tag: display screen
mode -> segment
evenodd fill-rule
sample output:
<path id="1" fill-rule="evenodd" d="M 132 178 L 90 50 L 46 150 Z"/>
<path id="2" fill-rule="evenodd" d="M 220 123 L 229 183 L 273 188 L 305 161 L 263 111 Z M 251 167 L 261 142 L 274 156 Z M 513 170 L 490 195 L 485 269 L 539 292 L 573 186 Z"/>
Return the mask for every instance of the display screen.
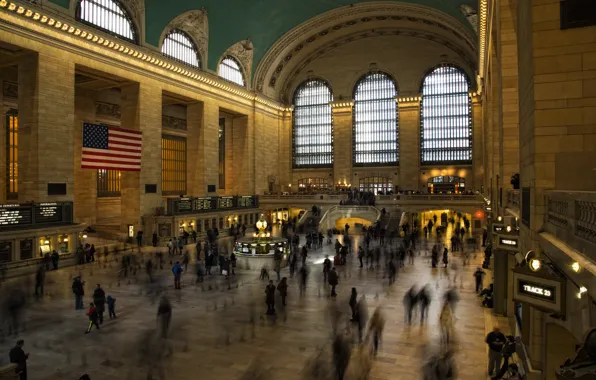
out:
<path id="1" fill-rule="evenodd" d="M 218 198 L 218 208 L 222 208 L 222 209 L 235 207 L 234 206 L 234 201 L 233 197 L 222 197 Z"/>
<path id="2" fill-rule="evenodd" d="M 37 223 L 49 223 L 60 222 L 63 220 L 62 211 L 62 207 L 56 203 L 40 203 L 36 208 L 35 219 Z"/>
<path id="3" fill-rule="evenodd" d="M 555 303 L 556 301 L 556 287 L 547 285 L 542 285 L 528 281 L 524 280 L 518 279 L 518 293 L 521 294 L 539 299 L 544 300 Z"/>
<path id="4" fill-rule="evenodd" d="M 188 212 L 192 211 L 192 202 L 190 198 L 181 198 L 177 200 L 176 206 L 177 212 Z"/>
<path id="5" fill-rule="evenodd" d="M 32 206 L 23 206 L 16 204 L 14 205 L 4 205 L 0 206 L 0 226 L 23 225 L 28 225 L 32 224 Z"/>
<path id="6" fill-rule="evenodd" d="M 239 197 L 238 200 L 238 207 L 253 207 L 254 205 L 254 198 L 252 197 Z"/>
<path id="7" fill-rule="evenodd" d="M 213 198 L 195 198 L 194 201 L 194 210 L 198 211 L 205 210 L 210 210 L 215 208 L 215 203 Z"/>

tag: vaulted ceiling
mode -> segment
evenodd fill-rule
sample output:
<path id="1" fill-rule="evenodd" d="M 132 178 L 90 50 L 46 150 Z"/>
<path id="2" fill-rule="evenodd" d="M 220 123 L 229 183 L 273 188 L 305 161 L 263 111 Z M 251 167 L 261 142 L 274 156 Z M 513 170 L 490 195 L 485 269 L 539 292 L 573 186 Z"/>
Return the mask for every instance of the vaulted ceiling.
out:
<path id="1" fill-rule="evenodd" d="M 253 56 L 254 68 L 277 40 L 293 28 L 322 13 L 341 7 L 353 4 L 370 2 L 372 0 L 192 0 L 145 0 L 144 8 L 145 12 L 145 43 L 157 47 L 164 29 L 168 23 L 182 13 L 203 8 L 207 11 L 209 27 L 208 68 L 215 71 L 222 54 L 238 41 L 250 39 L 254 47 Z M 452 17 L 467 28 L 472 29 L 460 8 L 463 4 L 477 9 L 478 0 L 406 0 L 401 2 L 405 4 L 416 4 L 433 8 Z M 69 2 L 77 0 L 49 0 L 57 5 L 71 10 L 75 7 Z M 395 1 L 387 1 L 387 3 L 398 3 Z"/>

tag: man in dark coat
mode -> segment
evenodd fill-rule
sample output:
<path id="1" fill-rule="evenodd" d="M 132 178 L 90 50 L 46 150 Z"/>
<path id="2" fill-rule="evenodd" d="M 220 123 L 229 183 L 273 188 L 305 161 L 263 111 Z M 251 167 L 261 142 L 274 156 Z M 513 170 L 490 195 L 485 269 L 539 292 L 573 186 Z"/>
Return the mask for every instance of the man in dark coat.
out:
<path id="1" fill-rule="evenodd" d="M 16 342 L 16 346 L 10 350 L 9 355 L 10 362 L 16 364 L 15 373 L 19 374 L 20 380 L 27 380 L 27 373 L 26 362 L 30 354 L 24 352 L 23 348 L 24 344 L 24 340 L 21 339 Z"/>
<path id="2" fill-rule="evenodd" d="M 267 311 L 267 315 L 270 315 L 275 314 L 275 310 L 274 306 L 275 302 L 275 292 L 276 288 L 271 279 L 265 290 L 266 296 Z"/>
<path id="3" fill-rule="evenodd" d="M 93 302 L 96 308 L 99 324 L 103 324 L 103 314 L 105 310 L 105 304 L 106 300 L 105 291 L 101 288 L 100 284 L 97 284 L 95 291 L 94 289 L 93 298 Z"/>
<path id="4" fill-rule="evenodd" d="M 82 310 L 84 306 L 83 305 L 84 287 L 84 283 L 82 282 L 80 277 L 75 277 L 73 281 L 72 288 L 73 293 L 75 296 L 75 310 Z"/>
<path id="5" fill-rule="evenodd" d="M 335 291 L 335 289 L 338 284 L 338 275 L 334 266 L 330 272 L 329 271 L 328 278 L 329 284 L 331 287 L 331 297 L 336 297 L 337 295 Z"/>

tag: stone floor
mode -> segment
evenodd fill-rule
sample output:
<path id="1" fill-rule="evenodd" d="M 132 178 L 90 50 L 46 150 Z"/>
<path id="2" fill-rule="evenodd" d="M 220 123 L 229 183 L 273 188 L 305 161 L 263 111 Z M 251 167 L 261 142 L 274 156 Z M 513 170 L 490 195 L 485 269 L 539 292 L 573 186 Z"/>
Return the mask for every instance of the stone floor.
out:
<path id="1" fill-rule="evenodd" d="M 92 379 L 146 379 L 151 366 L 155 379 L 160 372 L 168 379 L 257 379 L 257 375 L 245 376 L 248 369 L 259 367 L 272 379 L 305 379 L 304 366 L 322 350 L 330 348 L 331 330 L 330 316 L 333 310 L 342 311 L 342 326 L 348 326 L 350 288 L 356 287 L 360 295 L 366 295 L 370 315 L 377 306 L 381 306 L 386 320 L 385 331 L 380 352 L 374 362 L 370 380 L 419 379 L 423 356 L 438 346 L 438 316 L 442 294 L 450 285 L 443 269 L 433 271 L 424 252 L 400 272 L 396 283 L 389 288 L 381 272 L 360 269 L 354 256 L 345 267 L 339 267 L 340 281 L 337 299 L 327 298 L 328 290 L 322 283 L 322 260 L 325 254 L 332 255 L 332 245 L 325 245 L 323 249 L 310 252 L 308 263 L 310 273 L 306 296 L 300 299 L 296 279 L 289 279 L 288 305 L 285 310 L 278 308 L 277 318 L 265 316 L 264 292 L 265 282 L 258 279 L 258 272 L 240 273 L 229 282 L 217 275 L 196 286 L 190 273 L 183 280 L 183 290 L 174 291 L 169 266 L 160 271 L 174 308 L 170 336 L 164 344 L 156 335 L 156 300 L 147 294 L 150 289 L 142 270 L 135 276 L 119 279 L 116 265 L 102 269 L 97 263 L 80 268 L 68 268 L 50 273 L 47 278 L 46 295 L 41 301 L 30 300 L 23 318 L 25 330 L 17 336 L 25 340 L 25 351 L 30 353 L 28 364 L 29 379 L 75 379 L 87 372 Z M 458 256 L 451 259 L 459 264 L 457 287 L 461 297 L 456 313 L 458 379 L 469 380 L 486 379 L 485 319 L 483 309 L 473 290 L 473 272 L 481 258 L 480 254 L 469 267 L 462 267 Z M 104 322 L 101 330 L 83 335 L 88 320 L 83 312 L 76 312 L 70 288 L 71 280 L 74 274 L 80 274 L 86 282 L 85 304 L 89 303 L 94 285 L 100 282 L 108 295 L 116 297 L 118 319 Z M 412 284 L 422 285 L 428 283 L 432 285 L 433 295 L 428 324 L 407 326 L 404 322 L 403 296 Z M 30 277 L 3 284 L 0 294 L 5 296 L 18 285 L 34 289 Z M 8 352 L 18 337 L 4 337 L 0 344 L 0 365 L 7 362 Z M 286 269 L 281 275 L 289 277 Z M 348 374 L 347 379 L 356 379 Z"/>

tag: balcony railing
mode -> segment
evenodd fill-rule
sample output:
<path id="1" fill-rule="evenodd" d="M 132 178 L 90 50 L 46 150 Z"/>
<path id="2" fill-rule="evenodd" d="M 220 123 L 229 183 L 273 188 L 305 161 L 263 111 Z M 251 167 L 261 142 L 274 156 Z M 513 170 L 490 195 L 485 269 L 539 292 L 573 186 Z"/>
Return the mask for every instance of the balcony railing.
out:
<path id="1" fill-rule="evenodd" d="M 553 191 L 548 191 L 545 196 L 546 206 L 544 229 L 582 253 L 592 251 L 596 248 L 596 192 Z"/>
<path id="2" fill-rule="evenodd" d="M 508 189 L 507 192 L 507 207 L 510 208 L 518 210 L 520 209 L 520 190 Z"/>

